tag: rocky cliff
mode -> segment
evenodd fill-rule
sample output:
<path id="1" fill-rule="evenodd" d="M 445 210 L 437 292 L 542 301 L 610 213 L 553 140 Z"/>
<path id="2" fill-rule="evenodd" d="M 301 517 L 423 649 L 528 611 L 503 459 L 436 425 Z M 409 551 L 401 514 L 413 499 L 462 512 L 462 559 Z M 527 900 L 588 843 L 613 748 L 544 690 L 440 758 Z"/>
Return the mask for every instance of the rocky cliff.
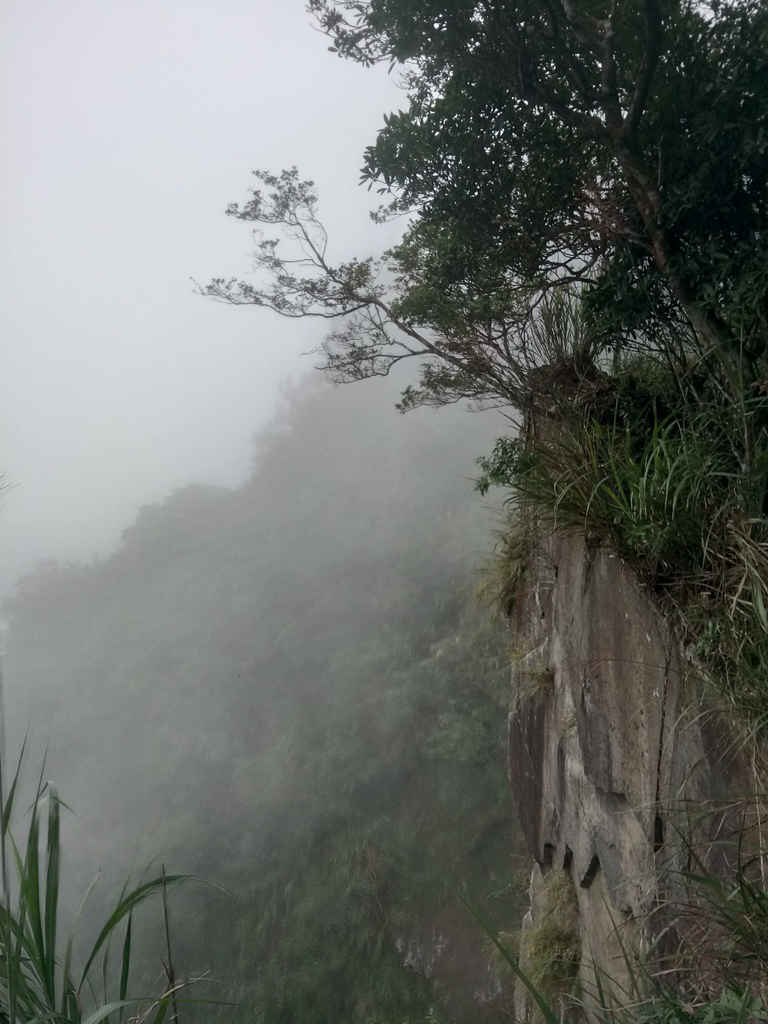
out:
<path id="1" fill-rule="evenodd" d="M 710 864 L 725 856 L 717 839 L 738 826 L 735 797 L 753 787 L 751 767 L 720 715 L 707 703 L 706 686 L 671 634 L 663 616 L 630 569 L 606 548 L 592 543 L 580 532 L 550 534 L 531 553 L 525 582 L 520 586 L 512 615 L 515 705 L 509 721 L 509 773 L 520 819 L 533 863 L 529 909 L 523 924 L 520 964 L 569 1017 L 582 1011 L 564 1009 L 574 994 L 582 1006 L 605 999 L 606 985 L 620 1002 L 632 993 L 631 965 L 641 956 L 654 970 L 669 969 L 682 937 L 676 907 L 686 884 L 683 870 L 693 842 Z M 520 1022 L 532 1018 L 527 990 L 518 986 L 516 1009 Z"/>

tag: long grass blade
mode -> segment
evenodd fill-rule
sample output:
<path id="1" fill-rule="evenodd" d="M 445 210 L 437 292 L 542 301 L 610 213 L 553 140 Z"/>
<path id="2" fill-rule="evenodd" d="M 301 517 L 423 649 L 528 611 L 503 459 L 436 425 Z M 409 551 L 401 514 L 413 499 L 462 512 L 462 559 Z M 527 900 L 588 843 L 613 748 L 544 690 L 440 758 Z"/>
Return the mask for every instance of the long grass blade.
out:
<path id="1" fill-rule="evenodd" d="M 27 743 L 27 736 L 25 735 L 20 754 L 18 760 L 16 770 L 12 779 L 7 798 L 0 798 L 2 801 L 2 815 L 0 821 L 0 827 L 4 838 L 9 829 L 10 819 L 14 805 L 18 782 L 20 777 L 22 765 Z M 2 756 L 0 756 L 0 761 L 2 761 Z"/>
<path id="2" fill-rule="evenodd" d="M 547 1024 L 561 1024 L 560 1019 L 520 967 L 514 957 L 499 939 L 496 933 L 490 925 L 470 902 L 466 896 L 460 889 L 455 889 L 455 894 L 474 918 L 487 937 L 491 941 L 517 978 L 521 981 L 532 997 Z"/>
<path id="3" fill-rule="evenodd" d="M 86 904 L 101 875 L 97 874 L 89 885 L 76 911 L 67 939 L 62 970 L 61 991 L 61 1016 L 66 1016 L 71 1002 L 76 1000 L 76 991 L 71 972 L 72 957 L 74 949 L 75 934 Z"/>
<path id="4" fill-rule="evenodd" d="M 122 950 L 121 965 L 121 971 L 119 989 L 119 1001 L 125 1001 L 127 994 L 131 960 L 131 949 L 133 913 L 130 911 L 127 918 Z M 122 1021 L 123 1015 L 122 1007 L 119 1013 L 119 1020 Z"/>
<path id="5" fill-rule="evenodd" d="M 52 787 L 49 791 L 46 845 L 47 849 L 44 924 L 43 938 L 44 948 L 45 987 L 52 1007 L 56 1006 L 56 963 L 57 919 L 59 896 L 61 851 L 60 846 L 60 807 L 56 792 Z"/>
<path id="6" fill-rule="evenodd" d="M 148 898 L 153 895 L 161 892 L 164 882 L 161 876 L 141 885 L 121 899 L 101 930 L 84 965 L 78 989 L 80 991 L 97 956 L 120 922 L 126 918 L 129 913 Z M 169 884 L 175 884 L 186 880 L 191 876 L 185 875 L 168 875 L 164 881 Z"/>

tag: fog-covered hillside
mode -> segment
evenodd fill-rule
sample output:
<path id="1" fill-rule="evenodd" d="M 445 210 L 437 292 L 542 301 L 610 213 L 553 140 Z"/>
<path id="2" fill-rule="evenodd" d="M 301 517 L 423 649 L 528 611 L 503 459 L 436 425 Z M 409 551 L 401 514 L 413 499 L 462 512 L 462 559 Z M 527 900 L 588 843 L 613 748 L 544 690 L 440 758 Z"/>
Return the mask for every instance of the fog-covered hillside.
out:
<path id="1" fill-rule="evenodd" d="M 237 903 L 206 889 L 191 891 L 176 912 L 178 953 L 188 974 L 206 969 L 236 985 L 244 1019 L 272 1021 L 422 1020 L 431 1008 L 438 1017 L 467 1019 L 506 998 L 487 962 L 481 934 L 450 889 L 462 883 L 500 928 L 515 925 L 517 840 L 507 788 L 503 745 L 508 684 L 504 634 L 478 610 L 474 593 L 494 519 L 471 492 L 476 460 L 502 423 L 455 409 L 398 416 L 391 390 L 374 383 L 333 392 L 326 385 L 307 385 L 288 394 L 273 425 L 256 439 L 252 478 L 237 490 L 192 485 L 141 511 L 115 555 L 90 565 L 45 563 L 21 581 L 7 608 L 6 694 L 13 747 L 31 718 L 33 749 L 49 748 L 46 768 L 77 815 L 66 823 L 72 874 L 82 889 L 99 866 L 107 869 L 106 888 L 126 870 L 140 871 L 152 857 L 221 882 Z"/>

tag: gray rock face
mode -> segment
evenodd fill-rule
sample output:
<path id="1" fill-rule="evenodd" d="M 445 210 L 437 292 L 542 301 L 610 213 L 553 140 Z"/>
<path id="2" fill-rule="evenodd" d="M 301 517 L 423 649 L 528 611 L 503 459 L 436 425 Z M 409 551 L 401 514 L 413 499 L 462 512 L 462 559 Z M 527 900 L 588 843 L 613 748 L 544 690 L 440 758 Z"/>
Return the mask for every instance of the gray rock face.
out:
<path id="1" fill-rule="evenodd" d="M 749 788 L 749 772 L 732 750 L 725 724 L 702 707 L 703 686 L 668 633 L 664 620 L 630 569 L 606 548 L 591 546 L 580 532 L 550 535 L 532 556 L 527 580 L 518 595 L 513 616 L 515 705 L 509 721 L 509 769 L 511 784 L 525 838 L 535 864 L 531 884 L 531 909 L 523 926 L 522 967 L 541 921 L 542 887 L 549 871 L 569 872 L 577 896 L 580 955 L 577 984 L 587 1004 L 597 979 L 612 978 L 617 992 L 630 986 L 626 955 L 654 943 L 665 927 L 659 912 L 681 853 L 679 816 L 706 801 L 722 801 Z M 522 1022 L 532 1015 L 524 989 L 517 992 L 517 1014 Z M 709 817 L 704 830 L 723 826 Z"/>

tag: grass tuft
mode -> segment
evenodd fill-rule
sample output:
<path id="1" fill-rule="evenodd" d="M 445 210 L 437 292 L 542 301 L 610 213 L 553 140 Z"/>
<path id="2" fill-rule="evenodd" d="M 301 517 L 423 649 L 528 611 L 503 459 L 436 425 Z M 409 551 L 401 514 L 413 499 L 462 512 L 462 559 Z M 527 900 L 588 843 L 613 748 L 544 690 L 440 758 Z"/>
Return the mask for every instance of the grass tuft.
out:
<path id="1" fill-rule="evenodd" d="M 534 537 L 543 530 L 578 528 L 609 546 L 627 561 L 659 599 L 680 637 L 705 664 L 711 676 L 737 711 L 749 717 L 756 734 L 768 729 L 768 403 L 763 396 L 738 403 L 724 399 L 694 400 L 689 393 L 678 393 L 675 408 L 669 393 L 662 399 L 651 389 L 629 389 L 620 377 L 613 381 L 613 411 L 590 404 L 567 404 L 553 416 L 535 421 L 522 438 L 501 438 L 490 457 L 481 461 L 480 491 L 498 484 L 509 488 L 510 539 L 500 543 L 492 590 L 500 612 L 509 611 L 526 566 L 525 539 L 530 557 Z"/>
<path id="2" fill-rule="evenodd" d="M 578 974 L 581 951 L 576 890 L 570 872 L 564 869 L 551 869 L 544 879 L 540 898 L 539 923 L 524 936 L 523 952 L 527 973 L 531 981 L 547 998 L 552 999 L 565 993 Z"/>
<path id="3" fill-rule="evenodd" d="M 177 1005 L 178 991 L 187 985 L 171 982 L 156 996 L 131 994 L 130 985 L 134 914 L 153 897 L 162 897 L 169 886 L 179 885 L 187 876 L 165 874 L 122 892 L 79 967 L 75 968 L 77 928 L 85 899 L 64 941 L 60 942 L 59 902 L 61 857 L 61 809 L 63 805 L 54 788 L 40 779 L 27 818 L 26 841 L 19 846 L 9 828 L 18 793 L 21 768 L 21 758 L 4 801 L 0 794 L 0 849 L 2 853 L 2 904 L 0 908 L 0 1020 L 5 1024 L 42 1024 L 49 1021 L 59 1024 L 123 1024 L 161 1024 L 172 1006 L 174 1019 L 178 1019 Z M 110 958 L 111 944 L 117 943 L 121 954 L 114 965 Z"/>

